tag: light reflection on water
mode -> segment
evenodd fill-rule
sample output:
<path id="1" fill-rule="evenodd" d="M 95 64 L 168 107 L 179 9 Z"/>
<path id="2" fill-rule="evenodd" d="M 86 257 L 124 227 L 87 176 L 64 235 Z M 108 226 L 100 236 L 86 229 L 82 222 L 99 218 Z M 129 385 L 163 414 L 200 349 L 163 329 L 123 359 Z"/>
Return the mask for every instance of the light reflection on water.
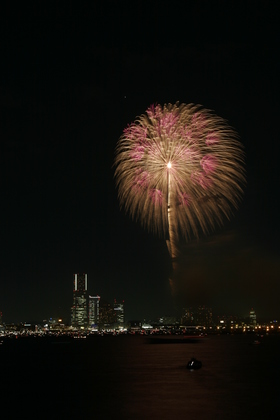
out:
<path id="1" fill-rule="evenodd" d="M 148 413 L 154 418 L 182 418 L 199 419 L 252 418 L 264 418 L 272 411 L 273 401 L 277 402 L 277 391 L 274 384 L 276 371 L 279 366 L 278 356 L 280 339 L 274 341 L 272 336 L 259 345 L 253 345 L 253 336 L 211 336 L 202 342 L 189 344 L 164 344 L 143 346 L 139 352 L 135 351 L 129 364 L 123 364 L 123 376 L 125 384 L 123 399 L 127 398 L 124 405 L 124 411 L 129 418 L 146 418 Z M 203 366 L 200 370 L 191 372 L 186 369 L 186 364 L 193 356 L 202 361 Z M 272 369 L 273 360 L 275 363 Z"/>
<path id="2" fill-rule="evenodd" d="M 92 340 L 82 340 L 67 344 L 39 346 L 32 345 L 1 354 L 1 392 L 6 402 L 15 401 L 14 408 L 31 403 L 36 410 L 43 410 L 50 415 L 65 416 L 73 419 L 78 415 L 84 418 L 161 419 L 253 419 L 273 418 L 272 414 L 277 406 L 280 386 L 277 380 L 280 370 L 279 354 L 280 346 L 280 336 L 264 337 L 261 343 L 257 345 L 253 344 L 255 337 L 248 335 L 209 336 L 197 343 L 148 344 L 144 337 L 139 336 L 97 337 Z M 185 366 L 192 356 L 202 361 L 202 368 L 196 371 L 188 371 Z"/>

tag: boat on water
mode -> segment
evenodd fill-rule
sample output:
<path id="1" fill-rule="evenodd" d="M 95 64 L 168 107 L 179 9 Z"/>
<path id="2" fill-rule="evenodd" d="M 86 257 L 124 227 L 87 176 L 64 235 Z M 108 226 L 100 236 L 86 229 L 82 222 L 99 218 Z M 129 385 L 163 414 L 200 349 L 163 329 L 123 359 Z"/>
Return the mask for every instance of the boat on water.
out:
<path id="1" fill-rule="evenodd" d="M 198 359 L 193 358 L 188 362 L 187 367 L 187 369 L 192 370 L 196 370 L 201 368 L 202 366 L 202 365 L 201 361 L 196 360 Z"/>

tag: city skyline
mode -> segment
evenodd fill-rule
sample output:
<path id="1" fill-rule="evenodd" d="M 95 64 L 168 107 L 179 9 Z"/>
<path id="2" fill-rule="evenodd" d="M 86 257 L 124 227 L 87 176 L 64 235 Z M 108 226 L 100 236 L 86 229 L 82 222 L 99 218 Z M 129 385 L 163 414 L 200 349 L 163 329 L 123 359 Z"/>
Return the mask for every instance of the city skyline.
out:
<path id="1" fill-rule="evenodd" d="M 196 306 L 179 308 L 171 314 L 162 313 L 153 319 L 143 318 L 125 318 L 124 300 L 118 301 L 114 299 L 110 303 L 106 298 L 102 299 L 100 295 L 92 296 L 88 294 L 88 278 L 86 273 L 80 274 L 76 272 L 73 276 L 73 304 L 69 311 L 69 315 L 62 320 L 61 313 L 54 314 L 41 320 L 23 320 L 15 322 L 10 320 L 3 322 L 3 314 L 0 310 L 0 325 L 13 325 L 26 324 L 30 325 L 49 323 L 62 324 L 75 329 L 88 329 L 88 330 L 112 328 L 124 328 L 131 322 L 137 320 L 145 323 L 146 321 L 161 324 L 181 323 L 183 325 L 202 325 L 207 327 L 218 324 L 222 318 L 226 324 L 226 319 L 231 320 L 249 320 L 251 325 L 255 326 L 257 322 L 279 322 L 275 317 L 270 319 L 257 316 L 255 309 L 251 307 L 244 316 L 236 313 L 228 313 L 222 314 L 217 312 L 210 307 L 200 304 Z M 214 318 L 219 321 L 214 322 Z M 232 323 L 234 321 L 227 321 Z"/>
<path id="2" fill-rule="evenodd" d="M 117 142 L 124 129 L 152 104 L 176 103 L 199 104 L 225 119 L 236 131 L 245 151 L 246 183 L 243 199 L 233 218 L 221 228 L 181 246 L 180 275 L 182 306 L 208 305 L 220 313 L 237 313 L 243 317 L 251 306 L 263 318 L 280 318 L 279 296 L 280 254 L 279 242 L 280 222 L 278 213 L 279 101 L 279 27 L 274 3 L 245 1 L 241 3 L 201 2 L 189 1 L 187 14 L 179 4 L 175 7 L 166 1 L 150 3 L 149 11 L 142 1 L 128 8 L 123 1 L 117 4 L 59 5 L 42 7 L 23 4 L 14 9 L 8 5 L 4 7 L 1 48 L 3 65 L 0 71 L 1 242 L 0 265 L 0 309 L 5 320 L 40 319 L 62 311 L 62 317 L 68 317 L 73 298 L 71 283 L 73 273 L 86 272 L 90 280 L 88 291 L 90 296 L 103 295 L 109 302 L 125 300 L 127 319 L 151 319 L 164 314 L 173 314 L 175 305 L 169 289 L 170 260 L 165 241 L 145 231 L 119 208 L 114 176 L 114 162 Z"/>
<path id="3" fill-rule="evenodd" d="M 19 332 L 23 335 L 28 332 L 36 334 L 45 334 L 58 332 L 71 333 L 102 334 L 102 332 L 126 334 L 128 332 L 137 331 L 145 334 L 150 332 L 154 333 L 167 332 L 171 334 L 191 332 L 198 334 L 201 332 L 205 334 L 210 333 L 218 333 L 229 332 L 233 333 L 240 332 L 246 333 L 255 331 L 257 334 L 261 330 L 272 333 L 280 333 L 280 327 L 278 319 L 262 319 L 258 317 L 256 311 L 251 307 L 246 317 L 241 317 L 234 315 L 221 315 L 214 314 L 212 308 L 202 306 L 187 308 L 182 308 L 180 316 L 161 316 L 156 319 L 131 319 L 125 320 L 124 315 L 124 307 L 122 303 L 119 314 L 114 313 L 116 308 L 116 302 L 112 305 L 105 301 L 102 301 L 100 322 L 94 324 L 86 323 L 82 325 L 75 325 L 71 322 L 69 323 L 59 317 L 46 319 L 40 321 L 34 322 L 23 321 L 18 323 L 4 323 L 0 316 L 0 332 L 9 334 Z"/>
<path id="4" fill-rule="evenodd" d="M 80 274 L 75 272 L 73 275 L 73 303 L 69 311 L 69 316 L 64 319 L 61 318 L 60 314 L 56 314 L 55 316 L 47 317 L 43 320 L 26 320 L 15 323 L 11 321 L 7 322 L 3 322 L 3 315 L 0 310 L 0 325 L 22 324 L 28 322 L 29 326 L 48 322 L 57 324 L 62 323 L 75 329 L 88 329 L 90 330 L 115 327 L 123 328 L 129 324 L 133 319 L 125 319 L 124 300 L 118 301 L 115 298 L 112 303 L 98 295 L 92 296 L 88 294 L 88 278 L 87 273 Z M 218 319 L 237 319 L 241 317 L 236 314 L 227 315 L 214 313 L 216 311 L 211 308 L 201 304 L 195 307 L 181 307 L 177 313 L 169 314 L 160 314 L 152 321 L 164 324 L 179 322 L 183 325 L 202 325 L 208 327 L 214 324 L 214 317 Z M 256 325 L 257 316 L 254 308 L 250 308 L 246 317 L 252 324 Z M 146 320 L 138 318 L 142 322 Z M 151 318 L 148 322 L 152 322 Z"/>

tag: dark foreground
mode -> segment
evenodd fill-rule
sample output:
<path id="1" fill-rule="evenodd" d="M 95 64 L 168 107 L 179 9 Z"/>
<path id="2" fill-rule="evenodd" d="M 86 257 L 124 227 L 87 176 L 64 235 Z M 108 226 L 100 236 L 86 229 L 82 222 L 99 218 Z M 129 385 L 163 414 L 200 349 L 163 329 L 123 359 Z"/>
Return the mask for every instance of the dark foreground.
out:
<path id="1" fill-rule="evenodd" d="M 0 346 L 1 388 L 1 412 L 4 408 L 10 414 L 4 418 L 12 419 L 19 416 L 34 419 L 49 417 L 53 419 L 69 418 L 100 419 L 199 419 L 256 419 L 273 418 L 278 407 L 280 385 L 278 379 L 280 372 L 280 336 L 265 336 L 256 343 L 254 335 L 226 335 L 224 336 L 209 336 L 196 342 L 160 343 L 152 346 L 143 336 L 115 336 L 94 337 L 90 339 L 66 340 L 21 339 L 5 342 Z M 185 367 L 192 356 L 202 361 L 202 368 L 191 372 Z"/>

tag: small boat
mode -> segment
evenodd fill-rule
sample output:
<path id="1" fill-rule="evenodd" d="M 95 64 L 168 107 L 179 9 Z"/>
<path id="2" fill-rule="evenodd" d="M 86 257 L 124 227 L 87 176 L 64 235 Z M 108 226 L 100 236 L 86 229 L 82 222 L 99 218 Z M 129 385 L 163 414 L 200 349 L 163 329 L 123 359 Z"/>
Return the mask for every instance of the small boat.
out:
<path id="1" fill-rule="evenodd" d="M 187 367 L 187 369 L 192 370 L 196 370 L 201 368 L 202 366 L 202 365 L 201 361 L 196 360 L 198 359 L 193 358 L 188 362 Z"/>

